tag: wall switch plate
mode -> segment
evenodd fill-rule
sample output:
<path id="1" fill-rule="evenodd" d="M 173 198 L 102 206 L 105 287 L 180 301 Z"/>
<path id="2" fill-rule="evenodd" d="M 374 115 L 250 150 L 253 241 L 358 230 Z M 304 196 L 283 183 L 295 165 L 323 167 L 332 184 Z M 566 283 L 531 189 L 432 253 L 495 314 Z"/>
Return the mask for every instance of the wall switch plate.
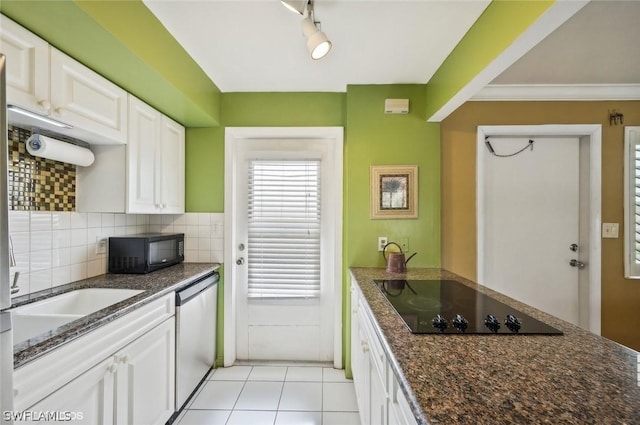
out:
<path id="1" fill-rule="evenodd" d="M 619 236 L 619 224 L 617 223 L 602 223 L 602 238 L 618 238 Z"/>
<path id="2" fill-rule="evenodd" d="M 106 254 L 107 246 L 107 239 L 105 238 L 101 239 L 98 237 L 96 237 L 96 254 Z"/>
<path id="3" fill-rule="evenodd" d="M 383 251 L 385 246 L 388 242 L 388 238 L 385 236 L 379 236 L 378 239 L 378 251 L 382 252 Z"/>

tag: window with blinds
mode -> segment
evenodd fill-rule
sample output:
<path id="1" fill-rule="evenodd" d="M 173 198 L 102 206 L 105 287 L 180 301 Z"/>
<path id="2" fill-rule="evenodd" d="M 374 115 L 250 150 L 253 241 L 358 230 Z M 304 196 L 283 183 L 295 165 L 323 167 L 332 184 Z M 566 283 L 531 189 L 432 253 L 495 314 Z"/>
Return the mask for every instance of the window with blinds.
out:
<path id="1" fill-rule="evenodd" d="M 630 278 L 640 278 L 640 127 L 625 127 L 625 134 L 626 155 L 625 168 L 626 170 L 625 189 L 625 277 Z"/>
<path id="2" fill-rule="evenodd" d="M 320 160 L 252 160 L 249 164 L 248 195 L 248 298 L 311 298 L 320 296 L 320 232 L 321 224 L 320 171 Z"/>

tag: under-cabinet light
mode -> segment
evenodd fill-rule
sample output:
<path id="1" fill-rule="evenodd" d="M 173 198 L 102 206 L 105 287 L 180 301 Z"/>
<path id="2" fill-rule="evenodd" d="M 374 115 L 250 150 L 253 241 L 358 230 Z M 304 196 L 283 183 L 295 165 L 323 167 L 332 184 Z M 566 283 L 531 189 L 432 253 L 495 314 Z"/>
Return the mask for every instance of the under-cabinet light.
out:
<path id="1" fill-rule="evenodd" d="M 38 114 L 22 108 L 14 105 L 7 105 L 7 109 L 14 112 L 18 113 L 24 116 L 32 118 L 40 121 L 46 123 L 62 128 L 72 129 L 73 126 L 56 120 L 43 115 Z"/>

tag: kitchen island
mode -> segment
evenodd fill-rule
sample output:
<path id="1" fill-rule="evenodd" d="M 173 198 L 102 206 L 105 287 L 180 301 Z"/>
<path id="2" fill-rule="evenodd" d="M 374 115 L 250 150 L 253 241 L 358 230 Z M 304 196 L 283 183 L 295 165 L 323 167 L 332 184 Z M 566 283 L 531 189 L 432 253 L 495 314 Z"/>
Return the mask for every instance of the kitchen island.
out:
<path id="1" fill-rule="evenodd" d="M 447 271 L 439 269 L 414 269 L 405 274 L 387 274 L 383 268 L 351 268 L 352 283 L 359 292 L 390 367 L 418 424 L 640 424 L 640 358 L 638 353 L 605 338 L 598 336 Z M 498 335 L 412 334 L 401 318 L 374 284 L 373 279 L 443 279 L 461 282 L 562 331 L 564 335 Z"/>

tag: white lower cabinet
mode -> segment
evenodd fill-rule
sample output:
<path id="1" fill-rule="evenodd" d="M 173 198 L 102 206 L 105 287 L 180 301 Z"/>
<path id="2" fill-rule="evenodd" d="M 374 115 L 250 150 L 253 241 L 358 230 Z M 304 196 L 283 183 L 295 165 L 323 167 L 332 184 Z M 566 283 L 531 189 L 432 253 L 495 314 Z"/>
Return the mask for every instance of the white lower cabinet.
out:
<path id="1" fill-rule="evenodd" d="M 376 332 L 363 298 L 356 283 L 352 282 L 351 289 L 351 359 L 354 384 L 360 415 L 361 424 L 374 425 L 417 425 L 416 420 L 393 372 Z"/>
<path id="2" fill-rule="evenodd" d="M 64 412 L 69 415 L 68 419 L 77 423 L 106 425 L 115 423 L 114 419 L 115 381 L 116 365 L 111 357 L 97 365 L 60 389 L 27 410 L 35 412 Z M 35 421 L 24 421 L 25 424 L 36 423 Z"/>
<path id="3" fill-rule="evenodd" d="M 175 411 L 175 318 L 171 318 L 128 346 L 117 354 L 114 358 L 118 361 L 116 401 L 117 424 L 127 424 L 132 425 L 143 424 L 164 425 Z"/>
<path id="4" fill-rule="evenodd" d="M 172 292 L 139 308 L 19 368 L 14 371 L 14 410 L 39 413 L 57 412 L 59 416 L 52 421 L 50 417 L 47 423 L 106 424 L 125 425 L 164 425 L 175 411 L 175 297 Z M 22 424 L 42 423 L 42 418 L 37 417 L 17 423 Z"/>
<path id="5" fill-rule="evenodd" d="M 35 412 L 65 412 L 69 415 L 75 415 L 76 423 L 89 424 L 102 424 L 159 425 L 164 424 L 174 412 L 174 377 L 175 323 L 173 317 L 131 343 L 121 350 L 28 409 Z"/>
<path id="6" fill-rule="evenodd" d="M 355 392 L 361 420 L 361 424 L 369 424 L 369 359 L 366 352 L 366 343 L 361 334 L 358 316 L 358 290 L 353 286 L 351 288 L 351 361 Z"/>

